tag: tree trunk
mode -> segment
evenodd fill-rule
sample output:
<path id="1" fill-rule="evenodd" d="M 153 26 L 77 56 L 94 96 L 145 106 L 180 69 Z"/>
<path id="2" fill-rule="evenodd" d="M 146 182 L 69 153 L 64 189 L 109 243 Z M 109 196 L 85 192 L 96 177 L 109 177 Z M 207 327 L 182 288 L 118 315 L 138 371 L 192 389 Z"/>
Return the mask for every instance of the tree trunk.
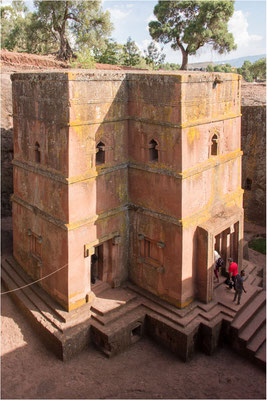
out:
<path id="1" fill-rule="evenodd" d="M 180 69 L 181 70 L 187 70 L 188 68 L 188 53 L 184 50 L 180 49 L 182 50 L 182 65 Z"/>
<path id="2" fill-rule="evenodd" d="M 188 66 L 188 45 L 186 50 L 183 45 L 178 36 L 176 39 L 177 44 L 180 49 L 182 53 L 182 65 L 180 69 L 181 70 L 187 70 Z"/>
<path id="3" fill-rule="evenodd" d="M 64 34 L 65 33 L 60 33 L 60 50 L 59 50 L 57 55 L 57 59 L 62 60 L 69 61 L 73 56 L 75 59 L 75 55 L 71 48 L 67 39 Z"/>

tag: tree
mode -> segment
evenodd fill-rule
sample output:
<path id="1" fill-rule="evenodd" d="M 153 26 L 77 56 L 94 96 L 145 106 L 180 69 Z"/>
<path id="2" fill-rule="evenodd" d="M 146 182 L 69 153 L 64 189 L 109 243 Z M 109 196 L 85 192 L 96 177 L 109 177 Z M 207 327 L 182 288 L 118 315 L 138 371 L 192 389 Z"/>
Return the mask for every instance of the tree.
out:
<path id="1" fill-rule="evenodd" d="M 256 62 L 252 64 L 251 62 L 247 60 L 243 63 L 242 67 L 237 69 L 237 72 L 242 75 L 242 76 L 247 82 L 251 82 L 259 80 L 264 81 L 266 81 L 266 58 L 263 58 L 256 61 Z"/>
<path id="2" fill-rule="evenodd" d="M 163 64 L 165 59 L 166 55 L 162 53 L 162 48 L 160 52 L 157 47 L 155 42 L 151 41 L 152 42 L 148 45 L 147 50 L 144 50 L 145 55 L 145 59 L 146 63 L 154 69 L 154 68 L 159 66 L 159 65 Z"/>
<path id="3" fill-rule="evenodd" d="M 213 69 L 214 72 L 218 72 L 229 73 L 235 72 L 234 71 L 232 67 L 228 62 L 227 64 L 219 65 L 215 65 Z M 211 72 L 210 70 L 209 72 Z"/>
<path id="4" fill-rule="evenodd" d="M 266 58 L 263 58 L 258 60 L 253 64 L 252 65 L 250 69 L 252 74 L 253 80 L 258 81 L 258 80 L 262 81 L 266 81 Z"/>
<path id="5" fill-rule="evenodd" d="M 55 33 L 51 30 L 47 29 L 47 26 L 43 27 L 43 22 L 39 19 L 36 13 L 34 13 L 30 16 L 30 20 L 25 29 L 26 33 L 26 38 L 27 42 L 26 46 L 27 48 L 27 52 L 37 54 L 56 54 L 58 50 L 58 39 Z"/>
<path id="6" fill-rule="evenodd" d="M 181 65 L 173 63 L 167 63 L 169 62 L 162 64 L 158 67 L 161 69 L 166 70 L 180 70 L 181 66 Z"/>
<path id="7" fill-rule="evenodd" d="M 125 45 L 123 45 L 123 56 L 122 54 L 123 65 L 130 66 L 134 66 L 138 65 L 141 61 L 141 54 L 135 42 L 129 37 Z"/>
<path id="8" fill-rule="evenodd" d="M 56 42 L 58 47 L 57 56 L 60 59 L 68 60 L 75 55 L 72 47 L 76 46 L 81 47 L 91 47 L 96 45 L 97 40 L 101 46 L 105 38 L 111 32 L 112 26 L 110 22 L 109 12 L 103 12 L 99 5 L 99 1 L 49 1 L 35 0 L 34 3 L 37 11 L 34 15 L 35 21 L 39 21 L 39 30 L 43 36 L 48 35 Z M 71 48 L 71 41 L 74 42 Z"/>
<path id="9" fill-rule="evenodd" d="M 207 72 L 214 72 L 214 66 L 210 64 L 209 63 L 206 69 Z"/>
<path id="10" fill-rule="evenodd" d="M 158 20 L 149 22 L 149 31 L 151 36 L 154 40 L 165 44 L 171 42 L 171 47 L 175 50 L 180 49 L 182 53 L 182 63 L 181 70 L 187 69 L 188 61 L 188 56 L 196 54 L 197 50 L 206 44 L 211 45 L 213 49 L 220 53 L 229 52 L 236 48 L 232 34 L 228 32 L 227 24 L 234 11 L 234 2 L 230 0 L 221 1 L 217 0 L 205 1 L 189 1 L 185 0 L 171 1 L 163 1 L 158 2 L 154 9 L 154 14 Z"/>
<path id="11" fill-rule="evenodd" d="M 246 60 L 243 64 L 241 68 L 238 68 L 237 72 L 242 75 L 243 78 L 248 82 L 252 82 L 253 80 L 252 74 L 251 71 L 251 67 L 252 65 L 250 61 Z"/>
<path id="12" fill-rule="evenodd" d="M 1 47 L 9 50 L 10 51 L 14 50 L 17 51 L 27 51 L 27 27 L 30 22 L 30 15 L 26 6 L 22 1 L 13 1 L 11 6 L 7 6 L 1 7 Z"/>
<path id="13" fill-rule="evenodd" d="M 70 63 L 71 68 L 95 69 L 95 60 L 92 54 L 90 49 L 86 49 L 79 53 L 78 52 L 76 58 L 71 60 Z"/>
<path id="14" fill-rule="evenodd" d="M 122 52 L 123 46 L 119 44 L 112 39 L 106 39 L 105 42 L 105 46 L 104 48 L 94 47 L 93 52 L 95 60 L 95 61 L 100 63 L 117 65 L 121 63 L 122 57 Z"/>

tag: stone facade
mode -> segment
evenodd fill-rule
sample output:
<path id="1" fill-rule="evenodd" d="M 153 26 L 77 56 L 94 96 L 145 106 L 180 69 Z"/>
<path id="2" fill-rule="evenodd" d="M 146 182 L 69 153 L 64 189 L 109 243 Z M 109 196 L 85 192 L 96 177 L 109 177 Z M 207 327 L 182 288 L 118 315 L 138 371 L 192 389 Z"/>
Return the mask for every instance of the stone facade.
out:
<path id="1" fill-rule="evenodd" d="M 240 80 L 238 75 L 181 72 L 173 74 L 74 71 L 68 72 L 13 74 L 14 148 L 14 185 L 13 206 L 14 257 L 29 275 L 37 279 L 53 274 L 41 281 L 42 287 L 69 311 L 92 300 L 94 288 L 91 284 L 92 267 L 96 269 L 97 279 L 115 287 L 129 279 L 139 286 L 179 307 L 184 307 L 197 298 L 208 303 L 213 295 L 213 252 L 215 247 L 225 259 L 230 255 L 241 265 L 242 259 L 243 219 L 241 179 L 240 106 Z M 93 253 L 97 256 L 96 266 L 92 266 Z"/>

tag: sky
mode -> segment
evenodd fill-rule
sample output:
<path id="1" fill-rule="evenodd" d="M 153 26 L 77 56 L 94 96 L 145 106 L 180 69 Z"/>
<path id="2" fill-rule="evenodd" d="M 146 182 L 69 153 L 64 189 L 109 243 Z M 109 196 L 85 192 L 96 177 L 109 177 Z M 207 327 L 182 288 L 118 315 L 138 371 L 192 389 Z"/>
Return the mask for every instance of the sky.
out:
<path id="1" fill-rule="evenodd" d="M 243 0 L 241 1 L 235 1 L 235 11 L 228 25 L 229 31 L 233 33 L 235 41 L 237 45 L 237 50 L 221 55 L 210 48 L 206 46 L 200 48 L 195 56 L 189 56 L 189 63 L 208 61 L 219 61 L 232 59 L 247 56 L 266 54 L 266 0 Z M 121 44 L 125 44 L 129 36 L 135 41 L 142 52 L 146 49 L 151 40 L 148 28 L 148 22 L 155 19 L 153 10 L 158 1 L 150 0 L 102 0 L 102 8 L 109 11 L 114 28 L 111 37 Z M 181 64 L 182 59 L 180 50 L 175 51 L 171 49 L 170 45 L 164 45 L 163 51 L 166 56 L 165 62 L 176 63 Z M 32 0 L 28 0 L 25 2 L 32 11 Z M 3 5 L 10 4 L 12 0 L 2 0 Z M 159 49 L 163 46 L 159 44 Z"/>
<path id="2" fill-rule="evenodd" d="M 265 0 L 255 1 L 247 0 L 235 1 L 235 10 L 228 26 L 229 31 L 233 33 L 238 49 L 227 54 L 220 55 L 213 50 L 205 46 L 199 50 L 195 56 L 189 56 L 189 63 L 208 61 L 216 61 L 227 60 L 244 56 L 266 54 L 266 4 Z M 117 1 L 113 0 L 104 0 L 102 3 L 104 10 L 109 10 L 114 27 L 115 28 L 111 36 L 120 43 L 124 44 L 129 36 L 136 42 L 141 51 L 147 48 L 148 44 L 152 41 L 148 29 L 148 22 L 155 19 L 153 12 L 154 7 L 158 2 L 151 0 L 146 1 L 142 0 L 136 0 L 132 1 L 124 0 Z M 182 59 L 180 50 L 175 51 L 171 49 L 170 45 L 164 45 L 164 54 L 166 54 L 166 62 L 181 64 Z"/>

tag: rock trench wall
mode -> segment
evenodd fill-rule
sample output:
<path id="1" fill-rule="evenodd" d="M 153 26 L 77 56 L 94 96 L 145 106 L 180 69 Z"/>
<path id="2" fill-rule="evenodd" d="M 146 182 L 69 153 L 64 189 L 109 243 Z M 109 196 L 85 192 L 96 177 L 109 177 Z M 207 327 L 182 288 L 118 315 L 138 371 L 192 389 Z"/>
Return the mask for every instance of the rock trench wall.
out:
<path id="1" fill-rule="evenodd" d="M 13 168 L 11 162 L 13 158 L 13 130 L 12 107 L 12 90 L 10 77 L 11 73 L 2 73 L 1 76 L 1 212 L 2 216 L 11 216 L 11 206 L 10 197 L 13 191 Z"/>
<path id="2" fill-rule="evenodd" d="M 248 105 L 241 108 L 242 116 L 241 141 L 241 146 L 243 151 L 242 168 L 242 186 L 244 189 L 244 198 L 245 219 L 250 222 L 265 226 L 266 212 L 266 105 Z"/>

